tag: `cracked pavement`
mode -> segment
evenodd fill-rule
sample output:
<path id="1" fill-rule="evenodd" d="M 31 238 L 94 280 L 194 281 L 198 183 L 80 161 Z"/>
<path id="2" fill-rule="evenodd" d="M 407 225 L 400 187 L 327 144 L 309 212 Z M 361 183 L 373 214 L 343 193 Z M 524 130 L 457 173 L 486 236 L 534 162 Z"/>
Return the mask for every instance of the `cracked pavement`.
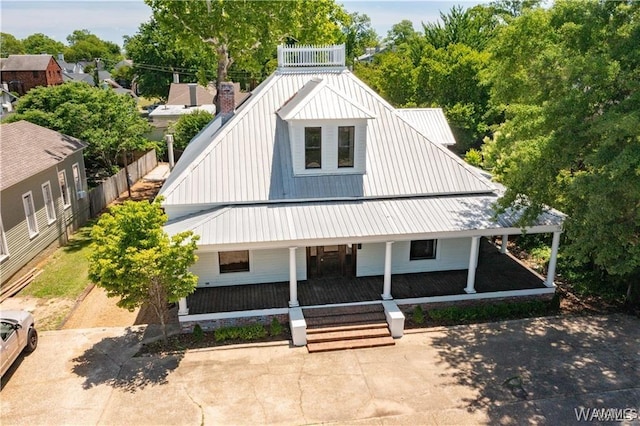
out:
<path id="1" fill-rule="evenodd" d="M 153 333 L 143 326 L 124 328 L 103 328 L 42 332 L 37 351 L 20 359 L 3 379 L 3 389 L 0 395 L 0 423 L 4 425 L 21 424 L 110 424 L 188 424 L 315 424 L 319 423 L 356 424 L 576 424 L 575 408 L 626 409 L 640 411 L 640 319 L 622 315 L 603 316 L 555 317 L 409 331 L 391 347 L 312 354 L 283 342 L 218 347 L 159 357 L 133 357 L 141 341 Z M 627 424 L 640 424 L 637 418 L 627 420 Z"/>

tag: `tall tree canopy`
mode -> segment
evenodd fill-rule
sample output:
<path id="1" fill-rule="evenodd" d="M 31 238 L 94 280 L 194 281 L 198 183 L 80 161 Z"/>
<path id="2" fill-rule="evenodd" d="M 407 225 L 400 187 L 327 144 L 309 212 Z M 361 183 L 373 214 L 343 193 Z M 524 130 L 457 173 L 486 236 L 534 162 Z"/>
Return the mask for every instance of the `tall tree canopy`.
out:
<path id="1" fill-rule="evenodd" d="M 85 29 L 83 30 L 76 30 L 66 38 L 70 46 L 64 50 L 66 60 L 70 62 L 89 61 L 99 57 L 107 66 L 107 68 L 112 68 L 116 63 L 122 59 L 122 55 L 119 46 L 112 42 L 102 40 L 98 37 Z"/>
<path id="2" fill-rule="evenodd" d="M 167 302 L 176 302 L 194 291 L 197 283 L 197 277 L 187 269 L 198 259 L 195 255 L 197 237 L 191 231 L 180 233 L 170 238 L 162 228 L 167 219 L 160 205 L 160 199 L 152 203 L 144 201 L 138 202 L 128 201 L 121 205 L 112 207 L 109 212 L 101 216 L 91 233 L 92 240 L 90 259 L 89 276 L 97 285 L 105 289 L 109 297 L 119 297 L 118 306 L 131 310 L 144 304 L 151 305 L 161 323 L 165 344 L 167 339 L 165 324 L 167 320 Z"/>
<path id="3" fill-rule="evenodd" d="M 29 54 L 39 54 L 46 53 L 54 56 L 65 51 L 66 47 L 63 43 L 55 40 L 41 33 L 35 33 L 25 38 L 22 42 L 24 49 L 24 53 Z"/>
<path id="4" fill-rule="evenodd" d="M 111 90 L 105 90 L 92 87 L 84 83 L 66 83 L 62 85 L 36 88 L 21 97 L 16 107 L 16 113 L 7 117 L 8 121 L 26 120 L 80 139 L 89 144 L 84 153 L 88 170 L 106 169 L 109 174 L 118 166 L 118 156 L 128 151 L 153 147 L 153 145 L 142 136 L 148 131 L 149 125 L 138 113 L 135 101 L 127 95 L 120 95 Z"/>
<path id="5" fill-rule="evenodd" d="M 198 82 L 198 76 L 201 76 L 200 82 L 204 84 L 215 77 L 206 73 L 211 70 L 215 70 L 216 64 L 215 58 L 210 50 L 200 44 L 195 45 L 189 48 L 179 43 L 176 37 L 170 33 L 162 30 L 157 22 L 153 19 L 148 22 L 141 24 L 136 34 L 131 37 L 125 37 L 124 48 L 128 58 L 133 60 L 137 86 L 140 93 L 148 97 L 156 97 L 166 100 L 167 98 L 173 72 L 178 72 L 181 82 Z"/>
<path id="6" fill-rule="evenodd" d="M 10 55 L 15 54 L 25 54 L 25 49 L 23 43 L 11 34 L 2 32 L 0 32 L 0 57 L 6 58 Z"/>
<path id="7" fill-rule="evenodd" d="M 268 1 L 255 2 L 222 0 L 218 1 L 202 0 L 183 2 L 168 0 L 144 0 L 152 9 L 154 18 L 160 25 L 162 30 L 171 34 L 181 45 L 199 48 L 204 46 L 215 59 L 217 64 L 216 81 L 218 85 L 226 79 L 230 67 L 234 62 L 239 69 L 260 72 L 270 58 L 274 56 L 278 44 L 293 40 L 303 43 L 330 43 L 341 41 L 343 37 L 341 23 L 345 16 L 343 9 L 332 0 L 303 0 L 294 2 Z"/>
<path id="8" fill-rule="evenodd" d="M 489 75 L 494 102 L 503 106 L 507 119 L 484 150 L 487 163 L 508 189 L 501 202 L 503 206 L 518 205 L 524 210 L 524 223 L 537 215 L 545 205 L 555 206 L 568 214 L 566 229 L 569 242 L 568 252 L 577 261 L 594 264 L 632 286 L 640 281 L 640 107 L 640 3 L 632 1 L 601 2 L 597 1 L 577 2 L 558 0 L 551 9 L 526 10 L 501 31 L 491 47 L 493 59 Z"/>

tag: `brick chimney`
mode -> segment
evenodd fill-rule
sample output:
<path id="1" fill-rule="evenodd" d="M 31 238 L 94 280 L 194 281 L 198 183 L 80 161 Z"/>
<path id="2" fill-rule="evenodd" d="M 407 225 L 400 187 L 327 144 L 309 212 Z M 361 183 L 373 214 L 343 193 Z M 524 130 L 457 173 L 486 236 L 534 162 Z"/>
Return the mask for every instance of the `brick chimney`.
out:
<path id="1" fill-rule="evenodd" d="M 220 109 L 219 113 L 222 117 L 224 122 L 232 116 L 235 109 L 235 101 L 234 84 L 231 82 L 222 82 L 220 86 L 219 94 L 218 92 Z"/>

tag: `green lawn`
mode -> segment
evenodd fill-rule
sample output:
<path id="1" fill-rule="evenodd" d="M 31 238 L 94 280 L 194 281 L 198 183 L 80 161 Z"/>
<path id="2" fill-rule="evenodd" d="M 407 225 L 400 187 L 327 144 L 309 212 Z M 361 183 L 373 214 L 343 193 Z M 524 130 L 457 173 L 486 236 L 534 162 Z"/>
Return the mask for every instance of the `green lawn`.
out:
<path id="1" fill-rule="evenodd" d="M 93 223 L 91 223 L 75 233 L 67 245 L 56 250 L 44 267 L 42 273 L 28 286 L 20 294 L 40 298 L 64 298 L 75 300 L 85 289 L 90 283 L 87 275 L 89 262 L 87 257 L 89 253 L 90 235 Z"/>

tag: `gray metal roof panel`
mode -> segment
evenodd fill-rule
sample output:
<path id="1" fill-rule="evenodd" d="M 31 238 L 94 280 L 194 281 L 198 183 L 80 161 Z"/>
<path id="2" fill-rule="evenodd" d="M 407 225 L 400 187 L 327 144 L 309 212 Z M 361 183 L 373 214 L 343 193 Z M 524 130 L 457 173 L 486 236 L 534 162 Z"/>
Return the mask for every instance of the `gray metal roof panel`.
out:
<path id="1" fill-rule="evenodd" d="M 380 236 L 398 238 L 449 232 L 481 230 L 497 230 L 518 227 L 517 222 L 518 215 L 512 212 L 495 218 L 494 204 L 498 197 L 493 194 L 461 197 L 430 197 L 407 199 L 368 200 L 344 202 L 321 202 L 238 205 L 200 213 L 189 217 L 172 220 L 164 228 L 170 235 L 190 229 L 200 236 L 199 245 L 215 245 L 334 239 Z M 551 210 L 542 214 L 532 226 L 562 227 L 564 216 L 559 212 Z"/>
<path id="2" fill-rule="evenodd" d="M 398 114 L 404 119 L 426 136 L 429 140 L 447 145 L 454 145 L 456 142 L 454 136 L 443 112 L 442 108 L 405 108 L 397 110 Z"/>
<path id="3" fill-rule="evenodd" d="M 303 72 L 277 72 L 259 86 L 229 121 L 209 139 L 187 149 L 161 191 L 166 204 L 217 204 L 267 202 L 302 199 L 360 197 L 368 198 L 493 191 L 491 182 L 478 174 L 440 144 L 432 142 L 400 116 L 393 107 L 348 71 L 316 70 Z M 374 114 L 376 118 L 367 122 L 367 165 L 365 175 L 293 176 L 287 124 L 275 113 L 313 78 L 322 80 Z"/>

